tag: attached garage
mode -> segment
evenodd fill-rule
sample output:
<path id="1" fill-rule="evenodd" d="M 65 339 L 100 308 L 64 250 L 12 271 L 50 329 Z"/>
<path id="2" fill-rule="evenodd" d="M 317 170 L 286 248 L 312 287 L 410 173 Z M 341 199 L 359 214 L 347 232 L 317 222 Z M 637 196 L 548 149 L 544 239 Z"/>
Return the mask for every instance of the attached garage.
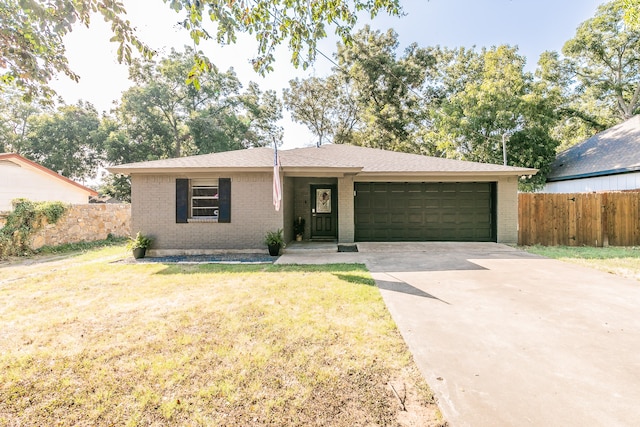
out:
<path id="1" fill-rule="evenodd" d="M 354 182 L 355 241 L 459 241 L 496 242 L 496 184 L 492 182 Z"/>

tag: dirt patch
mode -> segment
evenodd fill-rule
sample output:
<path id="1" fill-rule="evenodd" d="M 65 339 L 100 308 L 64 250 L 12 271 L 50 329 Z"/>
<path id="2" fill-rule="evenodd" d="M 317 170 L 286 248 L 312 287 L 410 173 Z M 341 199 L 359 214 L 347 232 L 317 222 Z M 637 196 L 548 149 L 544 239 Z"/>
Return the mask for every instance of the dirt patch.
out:
<path id="1" fill-rule="evenodd" d="M 416 383 L 416 375 L 421 375 L 413 368 L 407 368 L 404 375 L 396 378 L 388 382 L 388 386 L 397 405 L 398 411 L 396 414 L 396 421 L 403 427 L 445 427 L 449 424 L 443 421 L 434 397 L 424 383 L 421 387 L 420 382 Z"/>

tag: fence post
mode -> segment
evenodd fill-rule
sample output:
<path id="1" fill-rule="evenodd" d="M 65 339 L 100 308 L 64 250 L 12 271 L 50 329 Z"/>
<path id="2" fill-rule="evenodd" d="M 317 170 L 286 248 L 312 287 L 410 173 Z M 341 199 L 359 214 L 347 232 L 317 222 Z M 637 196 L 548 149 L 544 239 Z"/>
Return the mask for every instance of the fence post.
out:
<path id="1" fill-rule="evenodd" d="M 608 209 L 609 211 L 607 193 L 602 193 L 601 196 L 601 237 L 602 247 L 609 247 L 609 241 L 608 218 Z"/>

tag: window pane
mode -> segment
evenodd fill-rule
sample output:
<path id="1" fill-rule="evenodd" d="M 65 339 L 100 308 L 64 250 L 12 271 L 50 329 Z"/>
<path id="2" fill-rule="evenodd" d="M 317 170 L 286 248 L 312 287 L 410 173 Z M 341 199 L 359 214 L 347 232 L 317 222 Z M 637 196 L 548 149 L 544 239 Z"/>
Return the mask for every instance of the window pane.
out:
<path id="1" fill-rule="evenodd" d="M 211 217 L 217 217 L 218 215 L 218 209 L 216 208 L 193 208 L 192 215 L 194 217 L 204 217 L 202 216 Z"/>
<path id="2" fill-rule="evenodd" d="M 204 217 L 217 218 L 219 213 L 218 186 L 212 183 L 200 183 L 200 185 L 193 185 L 191 188 L 191 217 Z"/>
<path id="3" fill-rule="evenodd" d="M 193 197 L 212 197 L 217 198 L 218 196 L 218 188 L 216 187 L 193 187 L 192 192 Z"/>
<path id="4" fill-rule="evenodd" d="M 216 199 L 212 199 L 198 198 L 199 199 L 194 198 L 192 201 L 192 205 L 194 208 L 201 207 L 218 207 L 219 203 L 220 202 Z"/>

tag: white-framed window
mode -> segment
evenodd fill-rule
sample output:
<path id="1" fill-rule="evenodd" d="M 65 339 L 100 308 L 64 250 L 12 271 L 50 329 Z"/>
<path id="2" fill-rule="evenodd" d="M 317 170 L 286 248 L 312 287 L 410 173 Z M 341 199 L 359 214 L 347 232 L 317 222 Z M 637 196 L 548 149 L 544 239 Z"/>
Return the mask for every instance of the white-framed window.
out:
<path id="1" fill-rule="evenodd" d="M 218 180 L 204 179 L 192 179 L 190 183 L 190 217 L 196 219 L 217 220 L 219 216 L 219 189 Z"/>

